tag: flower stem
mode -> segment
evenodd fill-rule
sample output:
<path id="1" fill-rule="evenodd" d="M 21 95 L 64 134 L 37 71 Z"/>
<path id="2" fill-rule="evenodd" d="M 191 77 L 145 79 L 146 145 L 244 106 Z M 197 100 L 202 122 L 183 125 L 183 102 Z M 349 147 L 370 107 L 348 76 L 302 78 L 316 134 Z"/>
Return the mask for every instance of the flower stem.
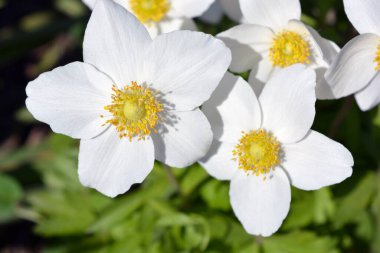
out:
<path id="1" fill-rule="evenodd" d="M 329 137 L 334 138 L 347 116 L 348 116 L 353 104 L 354 100 L 354 96 L 350 96 L 345 99 L 344 103 L 336 116 L 330 129 L 329 133 Z"/>

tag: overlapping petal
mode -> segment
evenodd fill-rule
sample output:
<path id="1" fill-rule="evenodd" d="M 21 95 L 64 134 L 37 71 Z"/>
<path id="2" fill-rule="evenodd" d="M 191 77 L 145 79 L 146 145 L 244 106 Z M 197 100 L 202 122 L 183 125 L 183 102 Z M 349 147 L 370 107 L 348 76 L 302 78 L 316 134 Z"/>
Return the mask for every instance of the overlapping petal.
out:
<path id="1" fill-rule="evenodd" d="M 154 142 L 156 154 L 156 159 L 172 167 L 183 168 L 188 166 L 200 159 L 206 154 L 210 147 L 212 142 L 212 134 L 211 127 L 207 119 L 199 109 L 187 112 L 172 112 L 165 120 L 163 127 L 159 132 L 159 133 L 152 136 Z"/>
<path id="2" fill-rule="evenodd" d="M 152 41 L 145 27 L 136 19 L 134 15 L 129 12 L 113 1 L 107 0 L 97 0 L 96 4 L 87 27 L 85 34 L 83 47 L 84 61 L 93 65 L 103 72 L 108 74 L 118 86 L 123 86 L 129 84 L 133 81 L 141 82 L 141 64 L 144 57 L 145 50 Z"/>
<path id="3" fill-rule="evenodd" d="M 371 81 L 368 86 L 367 86 L 363 89 L 354 95 L 359 106 L 362 111 L 367 111 L 373 108 L 379 104 L 380 102 L 380 73 L 377 73 L 376 75 Z"/>
<path id="4" fill-rule="evenodd" d="M 231 180 L 238 170 L 238 166 L 237 162 L 233 158 L 233 151 L 235 148 L 235 144 L 227 142 L 222 142 L 214 140 L 210 149 L 204 158 L 200 159 L 200 163 L 206 170 L 210 175 L 220 180 Z"/>
<path id="5" fill-rule="evenodd" d="M 184 17 L 191 18 L 201 16 L 204 12 L 208 11 L 207 10 L 215 0 L 171 0 L 171 9 L 169 13 L 168 14 L 169 16 L 178 18 L 179 17 Z"/>
<path id="6" fill-rule="evenodd" d="M 273 133 L 281 143 L 294 143 L 304 138 L 310 129 L 314 120 L 315 114 L 315 105 L 316 99 L 315 95 L 316 75 L 313 70 L 302 65 L 297 64 L 279 71 L 268 81 L 259 98 L 263 114 L 263 128 Z"/>
<path id="7" fill-rule="evenodd" d="M 299 0 L 240 0 L 240 6 L 244 17 L 249 23 L 254 24 L 266 26 L 274 29 L 279 30 L 283 28 L 287 25 L 289 20 L 296 19 L 294 20 L 299 20 L 301 16 L 301 8 Z"/>
<path id="8" fill-rule="evenodd" d="M 264 58 L 267 54 L 271 45 L 274 34 L 272 30 L 264 26 L 247 24 L 242 24 L 244 25 L 239 25 L 232 28 L 217 35 L 221 39 L 222 39 L 231 50 L 232 54 L 232 62 L 230 67 L 231 71 L 240 73 L 252 69 L 256 62 L 257 62 Z"/>
<path id="9" fill-rule="evenodd" d="M 336 98 L 347 96 L 360 90 L 367 86 L 377 73 L 375 60 L 377 47 L 379 42 L 379 37 L 373 34 L 363 34 L 350 41 L 342 50 L 325 75 L 327 82 L 329 83 Z"/>
<path id="10" fill-rule="evenodd" d="M 261 110 L 257 99 L 251 87 L 240 77 L 227 73 L 221 82 L 221 83 L 210 99 L 203 105 L 202 110 L 210 121 L 214 134 L 214 138 L 218 140 L 227 141 L 233 143 L 237 143 L 241 136 L 241 132 L 253 130 L 260 128 L 261 124 Z"/>
<path id="11" fill-rule="evenodd" d="M 210 97 L 222 78 L 229 65 L 231 60 L 230 51 L 221 41 L 203 33 L 186 31 L 175 31 L 177 32 L 159 35 L 145 52 L 144 70 L 145 82 L 164 94 L 167 101 L 172 104 L 175 110 L 180 111 L 184 111 L 191 110 L 199 106 Z"/>

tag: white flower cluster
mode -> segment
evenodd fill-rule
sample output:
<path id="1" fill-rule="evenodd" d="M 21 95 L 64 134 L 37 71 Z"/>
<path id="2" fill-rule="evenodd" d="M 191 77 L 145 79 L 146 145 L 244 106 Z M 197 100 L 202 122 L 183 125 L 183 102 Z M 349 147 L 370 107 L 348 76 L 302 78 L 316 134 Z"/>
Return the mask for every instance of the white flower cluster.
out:
<path id="1" fill-rule="evenodd" d="M 313 29 L 300 21 L 301 11 L 299 0 L 193 0 L 84 0 L 93 10 L 85 34 L 83 46 L 83 62 L 75 62 L 43 74 L 28 84 L 26 106 L 35 118 L 50 125 L 54 132 L 80 139 L 79 166 L 79 178 L 83 185 L 94 188 L 107 196 L 114 197 L 129 190 L 132 185 L 143 181 L 153 168 L 155 160 L 176 168 L 184 168 L 198 161 L 214 178 L 230 181 L 230 197 L 233 210 L 249 234 L 269 236 L 279 229 L 289 210 L 291 199 L 291 185 L 304 190 L 314 190 L 341 182 L 351 176 L 354 162 L 351 153 L 342 145 L 311 129 L 316 114 L 315 105 L 316 99 L 335 99 L 355 93 L 359 106 L 365 111 L 380 103 L 380 0 L 344 0 L 347 15 L 361 34 L 346 45 L 341 51 L 334 43 L 323 38 Z M 210 22 L 217 22 L 223 9 L 235 21 L 243 23 L 213 37 L 200 32 L 175 30 L 196 29 L 192 17 L 199 17 Z M 248 82 L 228 72 L 228 68 L 233 72 L 251 71 Z"/>

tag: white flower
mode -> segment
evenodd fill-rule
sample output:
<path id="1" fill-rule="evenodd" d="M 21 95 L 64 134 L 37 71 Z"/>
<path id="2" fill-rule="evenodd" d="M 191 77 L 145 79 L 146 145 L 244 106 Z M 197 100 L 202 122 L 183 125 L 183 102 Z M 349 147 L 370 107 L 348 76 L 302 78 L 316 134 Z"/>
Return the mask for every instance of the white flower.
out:
<path id="1" fill-rule="evenodd" d="M 203 21 L 212 24 L 216 24 L 220 22 L 223 16 L 223 14 L 225 14 L 232 20 L 238 23 L 244 23 L 244 21 L 241 10 L 240 9 L 239 0 L 215 0 L 215 1 L 210 7 L 200 18 Z"/>
<path id="2" fill-rule="evenodd" d="M 380 1 L 368 0 L 344 0 L 346 13 L 351 22 L 361 35 L 358 36 L 349 42 L 342 50 L 326 74 L 326 79 L 332 87 L 334 95 L 339 98 L 355 93 L 356 100 L 360 108 L 364 111 L 371 109 L 380 103 Z"/>
<path id="3" fill-rule="evenodd" d="M 145 26 L 148 30 L 152 38 L 153 38 L 160 34 L 180 30 L 197 30 L 196 26 L 193 20 L 193 18 L 201 16 L 211 5 L 216 0 L 113 0 L 124 7 L 138 18 Z M 83 0 L 92 10 L 97 0 Z"/>
<path id="4" fill-rule="evenodd" d="M 257 95 L 259 95 L 264 85 L 273 73 L 282 68 L 298 63 L 306 64 L 317 71 L 317 82 L 316 91 L 318 99 L 330 99 L 334 98 L 330 88 L 327 84 L 324 78 L 324 74 L 331 63 L 338 53 L 339 49 L 334 43 L 323 38 L 313 29 L 300 21 L 301 13 L 300 0 L 240 0 L 240 5 L 244 18 L 248 23 L 239 25 L 217 35 L 225 41 L 232 51 L 232 63 L 229 70 L 238 73 L 251 70 L 249 82 L 253 87 Z"/>
<path id="5" fill-rule="evenodd" d="M 112 197 L 128 191 L 132 184 L 142 182 L 152 169 L 155 158 L 164 163 L 174 167 L 187 167 L 205 155 L 212 142 L 211 128 L 206 118 L 198 108 L 202 103 L 208 99 L 222 78 L 231 60 L 229 50 L 221 41 L 202 33 L 186 31 L 178 31 L 158 36 L 153 42 L 144 26 L 135 17 L 119 5 L 107 0 L 98 0 L 87 27 L 84 40 L 84 62 L 75 62 L 43 74 L 34 81 L 28 84 L 26 105 L 35 118 L 50 125 L 53 131 L 80 139 L 79 168 L 79 177 L 82 183 Z"/>
<path id="6" fill-rule="evenodd" d="M 220 180 L 230 180 L 230 199 L 234 212 L 249 234 L 269 236 L 279 229 L 289 210 L 291 195 L 290 185 L 305 190 L 313 190 L 341 182 L 352 174 L 353 159 L 349 151 L 340 144 L 315 131 L 310 130 L 315 116 L 315 72 L 302 65 L 298 64 L 279 71 L 271 77 L 258 99 L 250 86 L 242 78 L 227 74 L 209 101 L 204 104 L 202 109 L 210 121 L 214 134 L 214 142 L 207 156 L 200 162 L 210 174 Z"/>

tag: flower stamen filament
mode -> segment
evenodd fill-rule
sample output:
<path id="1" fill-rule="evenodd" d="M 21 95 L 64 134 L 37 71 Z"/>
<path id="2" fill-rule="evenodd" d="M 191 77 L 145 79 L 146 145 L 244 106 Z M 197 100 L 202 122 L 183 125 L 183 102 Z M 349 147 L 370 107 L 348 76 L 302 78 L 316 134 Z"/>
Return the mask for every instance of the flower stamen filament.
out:
<path id="1" fill-rule="evenodd" d="M 376 65 L 375 70 L 379 71 L 380 69 L 380 43 L 377 48 L 377 51 L 376 56 L 374 62 L 377 63 L 377 67 Z"/>
<path id="2" fill-rule="evenodd" d="M 132 82 L 132 85 L 128 85 L 119 90 L 115 85 L 113 88 L 112 103 L 104 107 L 104 109 L 112 114 L 112 118 L 106 121 L 106 124 L 112 124 L 117 129 L 120 138 L 126 137 L 131 141 L 133 137 L 137 136 L 139 140 L 143 139 L 147 136 L 151 134 L 151 131 L 156 132 L 155 128 L 158 123 L 160 118 L 159 116 L 163 109 L 163 105 L 159 103 L 155 96 L 155 93 L 149 88 L 138 85 L 136 82 Z"/>
<path id="3" fill-rule="evenodd" d="M 283 31 L 283 32 L 276 34 L 273 40 L 272 46 L 269 52 L 269 57 L 271 61 L 273 66 L 278 67 L 284 68 L 298 63 L 305 64 L 310 63 L 310 57 L 311 53 L 309 44 L 302 36 L 297 33 L 290 31 Z"/>
<path id="4" fill-rule="evenodd" d="M 132 11 L 141 22 L 146 24 L 152 22 L 158 22 L 162 20 L 166 15 L 170 8 L 170 4 L 169 0 L 130 0 L 130 6 Z"/>
<path id="5" fill-rule="evenodd" d="M 281 160 L 280 153 L 281 149 L 281 145 L 273 135 L 263 129 L 259 129 L 247 133 L 243 132 L 242 136 L 238 143 L 233 151 L 234 160 L 238 162 L 238 167 L 248 173 L 251 173 L 258 176 L 267 174 L 277 166 L 280 164 Z"/>

